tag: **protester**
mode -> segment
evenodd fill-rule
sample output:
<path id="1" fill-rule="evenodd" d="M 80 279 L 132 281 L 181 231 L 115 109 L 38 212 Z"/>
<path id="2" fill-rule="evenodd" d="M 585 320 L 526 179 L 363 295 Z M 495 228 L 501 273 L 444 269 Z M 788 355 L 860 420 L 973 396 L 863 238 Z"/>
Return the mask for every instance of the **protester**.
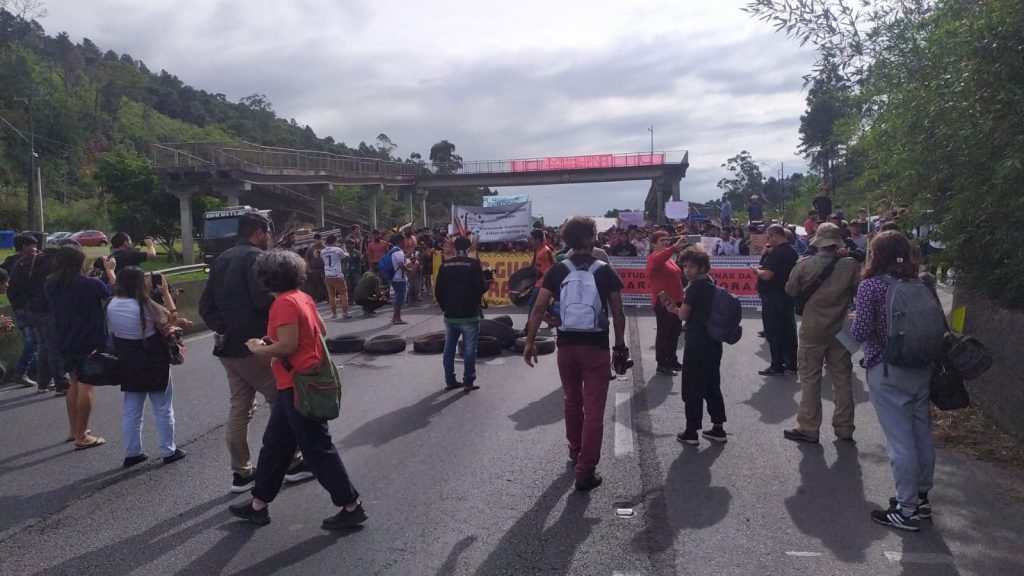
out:
<path id="1" fill-rule="evenodd" d="M 568 220 L 563 227 L 563 238 L 575 254 L 565 262 L 552 268 L 545 277 L 530 313 L 523 357 L 531 368 L 537 361 L 536 336 L 546 308 L 553 298 L 566 304 L 585 294 L 585 290 L 572 288 L 589 280 L 596 284 L 601 310 L 595 310 L 596 301 L 574 303 L 572 319 L 563 314 L 557 333 L 557 363 L 565 397 L 564 410 L 570 460 L 575 461 L 575 490 L 588 491 L 600 485 L 603 480 L 596 470 L 600 459 L 605 405 L 607 399 L 610 370 L 608 312 L 612 313 L 616 352 L 628 354 L 624 344 L 625 319 L 621 299 L 622 281 L 610 267 L 594 258 L 591 252 L 596 235 L 595 223 L 592 218 L 577 216 Z M 568 284 L 564 295 L 562 284 L 571 274 L 577 275 L 578 280 Z M 575 305 L 590 312 L 577 315 Z"/>
<path id="2" fill-rule="evenodd" d="M 88 425 L 92 406 L 93 386 L 78 381 L 76 371 L 82 360 L 95 350 L 103 350 L 106 345 L 106 334 L 103 302 L 111 296 L 111 286 L 97 279 L 84 277 L 83 268 L 85 256 L 79 246 L 68 245 L 59 247 L 55 254 L 53 270 L 44 286 L 45 295 L 54 320 L 57 348 L 64 362 L 63 371 L 69 372 L 69 386 L 66 400 L 69 422 L 76 450 L 86 449 L 106 444 L 106 439 L 91 434 Z M 116 264 L 112 259 L 108 264 L 108 278 L 113 284 L 113 270 Z"/>
<path id="3" fill-rule="evenodd" d="M 273 297 L 260 283 L 255 274 L 255 261 L 271 244 L 270 221 L 258 214 L 251 213 L 240 216 L 238 227 L 238 243 L 215 259 L 199 303 L 199 312 L 205 323 L 215 334 L 214 355 L 218 357 L 227 375 L 230 401 L 228 421 L 225 431 L 232 473 L 231 493 L 241 493 L 252 489 L 255 479 L 248 441 L 249 425 L 255 411 L 255 397 L 258 392 L 272 406 L 278 397 L 269 357 L 252 354 L 245 344 L 247 340 L 265 335 L 268 316 Z M 285 480 L 298 482 L 312 476 L 297 453 Z"/>
<path id="4" fill-rule="evenodd" d="M 770 225 L 766 231 L 766 241 L 770 249 L 762 258 L 761 265 L 755 269 L 757 276 L 757 288 L 762 304 L 762 317 L 765 335 L 769 345 L 771 357 L 770 367 L 758 371 L 759 375 L 768 376 L 781 375 L 787 372 L 797 373 L 797 338 L 793 299 L 784 290 L 790 274 L 798 259 L 797 253 L 786 239 L 785 231 L 780 225 Z"/>
<path id="5" fill-rule="evenodd" d="M 812 208 L 808 211 L 806 220 L 804 221 L 803 226 L 807 235 L 812 236 L 815 234 L 818 226 L 818 211 Z"/>
<path id="6" fill-rule="evenodd" d="M 822 419 L 821 386 L 823 365 L 827 371 L 833 387 L 834 410 L 832 424 L 836 437 L 842 440 L 852 440 L 855 427 L 851 353 L 836 337 L 842 328 L 859 282 L 860 266 L 855 260 L 840 256 L 837 250 L 843 246 L 839 231 L 832 223 L 822 223 L 811 243 L 819 250 L 816 255 L 799 261 L 793 269 L 785 288 L 788 295 L 795 299 L 807 294 L 810 286 L 818 286 L 806 300 L 799 332 L 798 363 L 799 376 L 802 392 L 797 418 L 797 428 L 784 431 L 784 437 L 791 440 L 817 443 Z M 832 266 L 829 276 L 820 283 L 815 282 Z"/>
<path id="7" fill-rule="evenodd" d="M 122 432 L 125 448 L 124 469 L 148 460 L 142 446 L 143 409 L 148 396 L 151 406 L 158 437 L 159 451 L 165 465 L 185 458 L 185 452 L 176 446 L 171 372 L 168 351 L 159 328 L 163 326 L 189 327 L 192 323 L 177 317 L 173 298 L 166 281 L 158 287 L 163 300 L 163 306 L 150 298 L 151 282 L 139 267 L 128 266 L 117 275 L 115 294 L 106 307 L 106 319 L 115 354 L 119 359 L 118 379 L 124 396 L 124 411 Z"/>
<path id="8" fill-rule="evenodd" d="M 371 263 L 371 269 L 364 273 L 358 283 L 353 293 L 355 304 L 363 308 L 364 316 L 375 316 L 375 310 L 388 304 L 387 298 L 383 294 L 377 263 Z"/>
<path id="9" fill-rule="evenodd" d="M 298 289 L 305 281 L 306 267 L 304 260 L 291 252 L 277 250 L 260 254 L 255 262 L 254 273 L 261 285 L 272 292 L 274 297 L 266 327 L 267 336 L 249 338 L 244 344 L 253 355 L 273 360 L 272 366 L 278 398 L 272 407 L 255 473 L 256 477 L 252 501 L 229 506 L 230 513 L 261 526 L 270 522 L 268 505 L 278 496 L 297 446 L 305 456 L 305 462 L 317 480 L 330 494 L 333 503 L 341 509 L 334 515 L 323 520 L 322 528 L 330 530 L 343 529 L 358 525 L 368 519 L 359 499 L 359 494 L 353 485 L 333 443 L 327 421 L 311 420 L 301 415 L 295 407 L 294 388 L 294 373 L 311 370 L 320 365 L 325 353 L 320 340 L 326 329 L 313 300 Z"/>
<path id="10" fill-rule="evenodd" d="M 371 241 L 367 243 L 365 248 L 368 265 L 376 263 L 379 264 L 381 258 L 388 252 L 389 248 L 388 242 L 382 239 L 382 235 L 381 231 L 374 228 L 371 232 L 372 237 Z"/>
<path id="11" fill-rule="evenodd" d="M 816 212 L 818 219 L 824 219 L 833 213 L 833 205 L 830 196 L 830 192 L 828 184 L 823 182 L 820 187 L 818 195 L 812 201 L 812 205 Z"/>
<path id="12" fill-rule="evenodd" d="M 14 239 L 16 253 L 4 260 L 4 268 L 9 272 L 8 297 L 11 307 L 15 326 L 21 331 L 23 340 L 22 352 L 15 366 L 15 376 L 23 387 L 38 386 L 37 381 L 32 379 L 30 375 L 35 371 L 38 346 L 36 331 L 29 320 L 26 307 L 28 280 L 38 256 L 38 240 L 32 234 L 18 234 Z"/>
<path id="13" fill-rule="evenodd" d="M 45 294 L 45 285 L 54 268 L 56 248 L 46 248 L 43 253 L 32 257 L 29 274 L 25 284 L 24 312 L 33 328 L 37 344 L 37 350 L 35 363 L 37 392 L 42 393 L 53 390 L 56 396 L 66 396 L 70 387 L 64 359 L 60 352 L 59 339 L 55 318 Z M 72 439 L 75 433 L 71 432 L 68 437 Z M 72 246 L 80 249 L 75 242 Z"/>
<path id="14" fill-rule="evenodd" d="M 868 240 L 867 236 L 864 233 L 866 226 L 864 222 L 855 220 L 849 223 L 849 228 L 850 234 L 849 239 L 855 246 L 858 251 L 864 254 L 867 252 Z"/>
<path id="15" fill-rule="evenodd" d="M 306 250 L 304 256 L 308 270 L 308 277 L 304 289 L 313 298 L 315 302 L 319 302 L 327 297 L 327 292 L 325 278 L 325 260 L 321 257 L 321 253 L 325 245 L 321 234 L 315 233 L 311 244 Z"/>
<path id="16" fill-rule="evenodd" d="M 912 256 L 912 248 L 907 238 L 900 231 L 886 231 L 878 234 L 870 243 L 871 256 L 855 298 L 856 314 L 852 332 L 856 340 L 864 344 L 864 356 L 861 363 L 866 370 L 870 398 L 885 436 L 897 492 L 888 509 L 871 511 L 871 517 L 877 523 L 911 531 L 920 530 L 920 518 L 930 518 L 933 510 L 927 496 L 933 485 L 935 454 L 929 398 L 929 386 L 933 367 L 909 368 L 889 364 L 884 360 L 885 337 L 888 329 L 887 294 L 889 284 L 895 281 L 914 281 L 918 275 L 918 266 Z"/>
<path id="17" fill-rule="evenodd" d="M 754 222 L 763 221 L 764 217 L 764 204 L 762 199 L 757 195 L 752 195 L 747 206 L 749 221 Z"/>
<path id="18" fill-rule="evenodd" d="M 454 240 L 456 256 L 445 261 L 439 269 L 435 293 L 438 304 L 444 314 L 446 333 L 443 361 L 446 390 L 462 388 L 467 392 L 480 388 L 476 383 L 476 359 L 480 320 L 480 299 L 487 289 L 480 261 L 466 256 L 472 242 L 467 237 L 459 237 Z M 463 382 L 456 380 L 455 366 L 456 346 L 461 336 L 463 344 Z"/>
<path id="19" fill-rule="evenodd" d="M 356 244 L 350 240 L 346 240 L 345 247 L 348 257 L 342 265 L 345 278 L 347 291 L 349 296 L 348 301 L 350 305 L 355 303 L 355 290 L 364 270 L 363 261 L 363 254 L 356 248 Z"/>
<path id="20" fill-rule="evenodd" d="M 686 333 L 682 366 L 682 384 L 681 393 L 685 408 L 685 429 L 675 437 L 682 443 L 692 445 L 699 444 L 697 431 L 703 429 L 703 414 L 705 403 L 712 423 L 712 429 L 701 431 L 704 437 L 717 442 L 727 442 L 724 426 L 726 419 L 724 400 L 721 390 L 720 366 L 723 352 L 723 343 L 712 339 L 707 330 L 716 289 L 714 282 L 709 276 L 710 260 L 707 254 L 695 247 L 687 247 L 680 258 L 684 275 L 688 283 L 682 305 L 668 302 L 667 311 L 686 323 Z"/>
<path id="21" fill-rule="evenodd" d="M 530 294 L 527 305 L 527 310 L 532 310 L 538 298 L 543 285 L 545 275 L 556 263 L 555 255 L 551 248 L 546 245 L 544 232 L 538 230 L 532 230 L 528 241 L 530 249 L 533 250 L 533 258 L 531 264 L 538 272 L 538 277 Z M 555 324 L 549 320 L 556 315 L 549 313 L 545 318 L 550 329 Z"/>
<path id="22" fill-rule="evenodd" d="M 0 332 L 12 332 L 15 326 L 13 318 L 5 315 L 0 315 Z M 9 278 L 7 270 L 0 266 L 0 294 L 6 294 L 8 288 Z"/>
<path id="23" fill-rule="evenodd" d="M 732 226 L 732 204 L 727 195 L 723 195 L 720 207 L 720 219 L 723 226 L 730 227 Z"/>
<path id="24" fill-rule="evenodd" d="M 731 226 L 723 225 L 720 232 L 720 236 L 716 241 L 713 247 L 713 256 L 739 256 L 739 242 L 732 237 L 732 230 Z"/>
<path id="25" fill-rule="evenodd" d="M 417 247 L 407 258 L 408 292 L 408 301 L 413 304 L 418 304 L 421 302 L 420 293 L 422 285 L 422 276 L 421 253 Z"/>
<path id="26" fill-rule="evenodd" d="M 128 266 L 138 266 L 147 261 L 154 261 L 156 257 L 155 245 L 153 239 L 148 237 L 144 239 L 145 252 L 141 252 L 136 250 L 129 235 L 123 232 L 117 232 L 111 239 L 111 257 L 116 261 L 115 275 L 119 273 L 122 269 Z"/>
<path id="27" fill-rule="evenodd" d="M 687 245 L 686 236 L 680 236 L 674 244 L 666 231 L 658 231 L 651 234 L 655 245 L 655 251 L 647 258 L 646 272 L 651 295 L 651 303 L 654 310 L 656 321 L 655 350 L 656 373 L 668 376 L 675 376 L 682 367 L 677 355 L 678 340 L 682 332 L 682 323 L 676 315 L 668 311 L 658 298 L 658 294 L 664 291 L 677 306 L 682 303 L 684 296 L 681 271 L 675 260 Z"/>
<path id="28" fill-rule="evenodd" d="M 390 282 L 392 293 L 393 316 L 391 321 L 391 325 L 402 325 L 409 324 L 401 319 L 401 309 L 405 305 L 408 292 L 408 269 L 406 256 L 402 248 L 404 237 L 400 234 L 396 234 L 391 239 L 391 244 L 393 248 L 389 250 L 393 272 Z"/>
<path id="29" fill-rule="evenodd" d="M 348 260 L 353 256 L 337 245 L 337 236 L 329 235 L 326 239 L 325 247 L 320 251 L 320 261 L 322 265 L 327 297 L 330 306 L 332 319 L 337 318 L 337 310 L 339 298 L 341 302 L 343 320 L 350 318 L 349 310 L 349 300 L 348 287 L 343 272 Z"/>
<path id="30" fill-rule="evenodd" d="M 653 246 L 646 236 L 646 232 L 638 227 L 638 226 L 634 224 L 629 226 L 629 232 L 630 240 L 636 249 L 636 256 L 645 258 L 650 255 Z"/>
<path id="31" fill-rule="evenodd" d="M 363 252 L 365 247 L 365 243 L 361 228 L 359 224 L 353 224 L 350 229 L 350 233 L 345 238 L 346 249 L 351 241 L 352 246 L 349 250 L 351 253 L 351 249 L 356 249 L 361 255 Z"/>

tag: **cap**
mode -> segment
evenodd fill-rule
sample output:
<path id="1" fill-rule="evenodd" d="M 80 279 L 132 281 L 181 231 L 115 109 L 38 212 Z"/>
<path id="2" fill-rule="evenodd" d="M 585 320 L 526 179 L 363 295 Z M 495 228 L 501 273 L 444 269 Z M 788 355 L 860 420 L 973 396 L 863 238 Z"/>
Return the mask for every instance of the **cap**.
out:
<path id="1" fill-rule="evenodd" d="M 811 245 L 818 248 L 829 246 L 843 247 L 845 245 L 842 238 L 839 227 L 831 223 L 826 222 L 819 225 L 811 242 Z"/>

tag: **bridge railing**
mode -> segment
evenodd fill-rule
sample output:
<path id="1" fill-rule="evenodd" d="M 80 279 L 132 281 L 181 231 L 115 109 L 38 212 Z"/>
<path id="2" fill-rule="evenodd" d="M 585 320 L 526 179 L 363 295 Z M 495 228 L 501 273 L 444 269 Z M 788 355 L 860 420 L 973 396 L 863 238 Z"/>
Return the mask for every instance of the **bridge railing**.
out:
<path id="1" fill-rule="evenodd" d="M 667 151 L 582 155 L 504 160 L 465 161 L 460 165 L 456 163 L 431 163 L 428 169 L 435 174 L 486 174 L 532 172 L 548 170 L 570 170 L 591 168 L 651 166 L 679 163 L 688 163 L 688 154 L 686 150 L 671 150 Z"/>

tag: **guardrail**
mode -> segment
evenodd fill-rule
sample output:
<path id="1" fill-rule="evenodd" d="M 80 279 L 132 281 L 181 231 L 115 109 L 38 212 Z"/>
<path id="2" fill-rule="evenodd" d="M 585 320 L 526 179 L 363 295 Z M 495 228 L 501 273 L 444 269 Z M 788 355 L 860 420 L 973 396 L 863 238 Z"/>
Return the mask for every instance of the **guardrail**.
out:
<path id="1" fill-rule="evenodd" d="M 192 265 L 188 265 L 153 271 L 158 273 L 165 277 L 183 275 L 198 272 L 208 272 L 208 268 L 206 264 L 196 264 Z"/>
<path id="2" fill-rule="evenodd" d="M 688 150 L 669 150 L 664 151 L 582 155 L 501 160 L 464 161 L 460 163 L 433 163 L 428 165 L 430 172 L 434 174 L 489 174 L 529 172 L 543 170 L 545 165 L 553 165 L 552 170 L 579 169 L 583 168 L 649 166 L 688 163 Z M 575 165 L 571 168 L 566 168 L 565 165 Z"/>

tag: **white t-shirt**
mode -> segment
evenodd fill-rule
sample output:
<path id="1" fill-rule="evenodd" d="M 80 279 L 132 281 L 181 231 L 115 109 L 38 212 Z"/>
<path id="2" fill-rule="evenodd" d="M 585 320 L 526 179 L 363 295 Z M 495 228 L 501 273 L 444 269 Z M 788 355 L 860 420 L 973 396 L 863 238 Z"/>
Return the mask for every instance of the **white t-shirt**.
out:
<path id="1" fill-rule="evenodd" d="M 406 257 L 403 251 L 400 249 L 394 251 L 392 255 L 392 261 L 395 272 L 392 278 L 392 282 L 407 282 L 406 270 L 402 267 L 406 261 Z"/>
<path id="2" fill-rule="evenodd" d="M 344 276 L 342 267 L 343 263 L 348 257 L 347 252 L 338 246 L 327 246 L 320 251 L 320 256 L 324 263 L 325 278 L 339 278 Z"/>
<path id="3" fill-rule="evenodd" d="M 713 255 L 718 256 L 735 256 L 739 255 L 739 247 L 735 238 L 731 238 L 728 240 L 719 239 L 717 239 L 713 248 Z"/>
<path id="4" fill-rule="evenodd" d="M 139 306 L 138 301 L 132 298 L 114 297 L 107 306 L 107 316 L 108 330 L 112 336 L 128 340 L 140 340 L 153 335 L 156 331 L 155 322 L 157 313 L 151 306 L 146 309 L 146 327 L 144 335 L 139 317 Z"/>

